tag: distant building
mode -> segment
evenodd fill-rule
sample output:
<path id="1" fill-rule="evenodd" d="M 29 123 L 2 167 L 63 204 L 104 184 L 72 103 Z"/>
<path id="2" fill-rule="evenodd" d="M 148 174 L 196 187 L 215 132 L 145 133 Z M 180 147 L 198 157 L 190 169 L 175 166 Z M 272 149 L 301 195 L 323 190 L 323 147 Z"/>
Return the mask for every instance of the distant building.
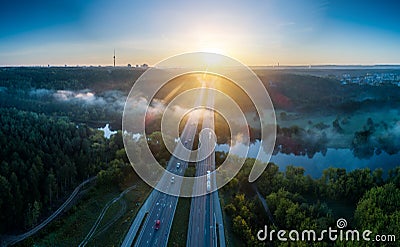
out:
<path id="1" fill-rule="evenodd" d="M 400 78 L 400 75 L 396 73 L 373 73 L 375 74 L 366 73 L 365 75 L 353 76 L 349 74 L 343 74 L 341 79 L 340 80 L 343 85 L 345 85 L 351 83 L 360 85 L 364 85 L 377 86 L 384 84 L 388 84 L 399 85 L 398 83 Z"/>

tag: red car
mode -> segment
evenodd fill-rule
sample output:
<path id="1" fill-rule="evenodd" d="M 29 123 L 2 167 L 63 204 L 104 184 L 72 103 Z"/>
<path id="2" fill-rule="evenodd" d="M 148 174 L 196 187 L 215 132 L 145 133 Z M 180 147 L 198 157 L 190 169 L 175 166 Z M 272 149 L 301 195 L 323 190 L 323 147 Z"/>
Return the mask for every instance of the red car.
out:
<path id="1" fill-rule="evenodd" d="M 155 230 L 158 230 L 160 226 L 160 220 L 156 220 L 155 225 Z"/>

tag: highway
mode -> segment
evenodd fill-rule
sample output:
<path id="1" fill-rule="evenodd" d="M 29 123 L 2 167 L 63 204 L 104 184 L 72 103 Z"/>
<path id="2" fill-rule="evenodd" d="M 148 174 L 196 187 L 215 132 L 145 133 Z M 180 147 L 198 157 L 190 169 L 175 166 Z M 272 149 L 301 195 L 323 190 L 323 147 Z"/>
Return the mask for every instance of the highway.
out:
<path id="1" fill-rule="evenodd" d="M 215 139 L 209 137 L 209 132 L 214 130 L 214 112 L 209 110 L 205 110 L 200 114 L 194 114 L 190 115 L 180 139 L 188 149 L 193 149 L 193 142 L 199 123 L 200 116 L 203 118 L 202 125 L 202 134 L 201 143 L 205 148 L 199 149 L 198 157 L 205 157 L 205 154 L 211 153 L 208 157 L 196 163 L 196 176 L 204 176 L 193 185 L 193 194 L 206 194 L 202 196 L 193 197 L 191 203 L 191 208 L 188 226 L 187 246 L 218 246 L 225 247 L 225 239 L 222 214 L 218 194 L 218 190 L 207 194 L 207 181 L 208 179 L 212 190 L 216 185 L 216 180 L 215 173 L 211 173 L 207 180 L 207 171 L 215 171 L 215 154 L 214 149 L 215 143 Z M 178 197 L 166 194 L 154 189 L 141 207 L 124 240 L 121 246 L 166 246 L 167 244 L 178 200 Z M 173 156 L 172 156 L 167 166 L 167 170 L 181 176 L 184 176 L 188 163 Z M 158 184 L 175 194 L 179 194 L 181 187 L 181 180 L 175 179 L 175 182 L 171 182 L 171 178 L 164 173 Z M 203 105 L 204 100 L 206 106 L 212 108 L 214 104 L 214 93 L 209 90 L 202 92 L 196 100 L 196 106 Z M 160 219 L 160 226 L 158 230 L 155 229 L 155 222 Z M 179 146 L 174 151 L 175 154 L 180 153 Z M 182 165 L 177 169 L 178 162 Z M 182 157 L 187 160 L 189 157 Z"/>
<path id="2" fill-rule="evenodd" d="M 134 245 L 135 246 L 166 246 L 168 241 L 169 234 L 178 201 L 178 196 L 169 195 L 154 189 L 147 199 L 144 206 L 140 209 L 146 211 L 145 213 L 138 213 L 138 215 L 145 216 L 145 220 L 140 232 L 136 233 L 133 231 L 129 231 L 122 245 L 123 246 L 131 246 L 136 234 L 139 234 Z M 186 125 L 181 138 L 183 140 L 192 140 L 191 142 L 187 141 L 187 147 L 192 147 L 197 127 L 197 123 L 195 118 L 189 119 L 187 125 Z M 173 156 L 172 156 L 167 165 L 167 170 L 183 177 L 187 166 L 187 162 L 180 160 Z M 170 191 L 179 191 L 181 186 L 181 180 L 176 179 L 172 184 L 170 177 L 163 176 L 159 183 Z M 156 220 L 160 220 L 160 226 L 158 230 L 155 230 L 155 224 Z M 177 165 L 178 161 L 181 164 L 179 169 L 177 169 Z M 132 224 L 131 228 L 136 226 Z"/>
<path id="3" fill-rule="evenodd" d="M 171 228 L 178 200 L 177 196 L 166 194 L 155 189 L 153 189 L 149 196 L 143 204 L 129 230 L 121 246 L 127 247 L 128 246 L 166 246 Z M 194 114 L 190 114 L 181 136 L 180 140 L 185 143 L 184 146 L 189 149 L 192 149 L 193 145 L 193 141 L 196 133 L 199 120 L 199 115 Z M 185 161 L 179 159 L 172 155 L 169 161 L 166 169 L 171 172 L 181 176 L 184 176 L 188 163 Z M 174 194 L 179 194 L 181 186 L 182 180 L 177 179 L 172 183 L 170 177 L 165 173 L 158 183 L 169 191 Z M 200 94 L 198 99 L 196 99 L 196 107 L 203 99 L 203 94 Z M 155 224 L 156 220 L 160 220 L 160 226 L 158 230 L 155 229 Z M 180 153 L 182 147 L 177 146 L 173 153 Z M 177 170 L 177 163 L 180 162 L 180 168 Z M 189 157 L 183 157 L 184 159 L 189 160 Z M 140 230 L 139 229 L 142 222 L 144 222 Z"/>
<path id="4" fill-rule="evenodd" d="M 218 195 L 218 190 L 201 196 L 193 197 L 191 203 L 191 208 L 188 227 L 187 246 L 218 246 L 225 247 L 225 239 L 221 208 Z M 214 153 L 215 144 L 214 139 L 210 137 L 212 135 L 211 131 L 214 131 L 214 112 L 210 110 L 206 110 L 203 115 L 203 121 L 202 125 L 203 133 L 201 145 L 206 145 L 202 152 L 206 153 L 213 152 L 205 159 L 196 163 L 196 176 L 205 176 L 200 180 L 196 181 L 193 188 L 193 194 L 202 194 L 207 191 L 215 189 L 216 185 L 215 171 L 215 151 Z M 206 106 L 209 108 L 213 108 L 214 102 L 214 92 L 209 89 Z M 209 180 L 210 188 L 207 188 L 207 180 Z M 207 177 L 207 171 L 211 172 L 208 179 Z M 199 151 L 199 156 L 203 155 Z"/>

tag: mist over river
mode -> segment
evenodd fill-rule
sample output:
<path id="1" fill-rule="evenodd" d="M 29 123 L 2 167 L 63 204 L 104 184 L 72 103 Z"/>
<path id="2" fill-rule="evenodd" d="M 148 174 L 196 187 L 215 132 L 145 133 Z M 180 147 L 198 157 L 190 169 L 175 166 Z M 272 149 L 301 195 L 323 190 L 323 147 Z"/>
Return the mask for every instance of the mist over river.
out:
<path id="1" fill-rule="evenodd" d="M 385 152 L 381 152 L 380 154 L 375 154 L 371 157 L 367 159 L 362 159 L 355 157 L 350 149 L 342 149 L 328 148 L 325 154 L 318 152 L 311 158 L 306 155 L 301 155 L 287 154 L 279 152 L 271 157 L 270 161 L 278 165 L 281 171 L 285 171 L 287 165 L 301 166 L 305 168 L 305 174 L 312 176 L 314 178 L 319 178 L 322 174 L 323 170 L 330 167 L 341 168 L 345 168 L 348 172 L 360 168 L 369 168 L 373 170 L 377 168 L 382 168 L 384 172 L 384 176 L 387 176 L 388 170 L 400 165 L 400 153 L 390 155 Z M 260 142 L 258 140 L 250 145 L 248 155 L 249 158 L 256 158 L 260 146 Z M 229 145 L 225 144 L 218 144 L 215 151 L 228 152 L 229 150 Z M 266 156 L 262 155 L 261 157 L 262 161 L 266 161 Z"/>

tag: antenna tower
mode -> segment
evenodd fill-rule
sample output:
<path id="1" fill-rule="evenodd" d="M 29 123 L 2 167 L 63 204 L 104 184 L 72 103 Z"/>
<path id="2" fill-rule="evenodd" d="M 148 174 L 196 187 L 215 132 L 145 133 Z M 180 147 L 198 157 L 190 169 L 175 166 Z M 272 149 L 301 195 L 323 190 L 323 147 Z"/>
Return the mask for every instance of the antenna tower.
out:
<path id="1" fill-rule="evenodd" d="M 114 62 L 114 68 L 116 64 L 115 48 L 114 50 L 114 54 L 113 58 Z"/>

